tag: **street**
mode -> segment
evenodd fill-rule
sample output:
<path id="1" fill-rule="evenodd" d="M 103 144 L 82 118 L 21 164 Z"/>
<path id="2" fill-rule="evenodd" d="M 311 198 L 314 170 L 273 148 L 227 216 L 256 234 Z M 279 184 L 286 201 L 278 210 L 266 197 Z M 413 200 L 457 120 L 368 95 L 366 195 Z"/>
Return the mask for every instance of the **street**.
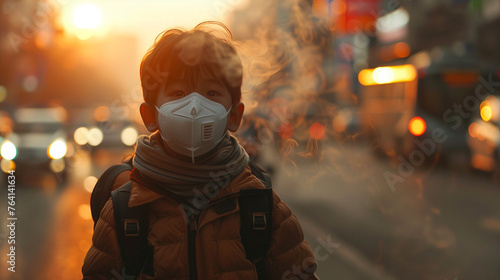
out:
<path id="1" fill-rule="evenodd" d="M 391 190 L 384 177 L 384 171 L 395 171 L 397 167 L 386 159 L 375 156 L 368 146 L 361 144 L 335 144 L 325 145 L 322 158 L 318 161 L 304 160 L 283 164 L 277 152 L 270 147 L 265 148 L 261 159 L 263 166 L 274 166 L 273 187 L 299 218 L 307 240 L 314 251 L 319 263 L 317 274 L 321 279 L 420 279 L 498 279 L 500 275 L 500 203 L 500 190 L 487 175 L 468 171 L 453 172 L 441 166 L 420 168 Z M 80 279 L 83 260 L 90 246 L 93 227 L 89 206 L 90 194 L 84 187 L 84 180 L 91 175 L 98 177 L 107 166 L 120 161 L 123 151 L 101 151 L 98 160 L 83 152 L 76 157 L 68 185 L 57 188 L 42 180 L 38 186 L 17 185 L 16 190 L 16 214 L 18 218 L 16 230 L 16 273 L 7 270 L 8 229 L 2 226 L 0 247 L 1 255 L 0 279 Z M 0 209 L 6 209 L 6 199 L 1 199 Z M 6 211 L 0 211 L 2 220 L 6 222 Z M 1 197 L 6 197 L 6 191 L 3 187 Z"/>
<path id="2" fill-rule="evenodd" d="M 331 233 L 341 249 L 343 244 L 353 248 L 363 256 L 358 267 L 368 264 L 372 266 L 374 277 L 382 271 L 386 278 L 368 278 L 364 276 L 341 277 L 337 279 L 499 279 L 500 273 L 498 262 L 500 255 L 500 190 L 486 174 L 480 174 L 470 171 L 451 171 L 441 166 L 433 167 L 425 166 L 417 170 L 402 183 L 391 189 L 383 176 L 386 171 L 396 172 L 396 166 L 391 165 L 388 160 L 375 157 L 368 147 L 333 145 L 326 148 L 323 163 L 301 165 L 302 173 L 296 176 L 282 175 L 277 183 L 278 191 L 300 217 L 320 228 L 326 236 L 310 236 L 309 241 L 314 245 L 316 238 L 325 238 Z M 318 274 L 326 279 L 336 279 L 337 269 L 328 258 L 325 264 L 320 262 Z M 306 236 L 309 230 L 305 227 Z"/>

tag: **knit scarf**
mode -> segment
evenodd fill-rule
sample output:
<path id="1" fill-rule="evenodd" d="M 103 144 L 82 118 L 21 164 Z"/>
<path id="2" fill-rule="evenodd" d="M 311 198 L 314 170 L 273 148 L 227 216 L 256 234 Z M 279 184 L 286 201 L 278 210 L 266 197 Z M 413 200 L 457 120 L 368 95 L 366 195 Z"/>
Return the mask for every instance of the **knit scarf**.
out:
<path id="1" fill-rule="evenodd" d="M 227 132 L 221 141 L 209 154 L 205 155 L 195 163 L 189 161 L 185 161 L 172 157 L 164 148 L 160 134 L 157 132 L 147 136 L 139 136 L 133 161 L 134 169 L 131 176 L 131 180 L 146 182 L 146 187 L 163 194 L 173 194 L 193 205 L 195 200 L 202 195 L 210 198 L 218 193 L 219 189 L 226 186 L 233 178 L 240 174 L 247 165 L 249 161 L 249 157 L 243 147 L 239 144 L 238 140 Z"/>

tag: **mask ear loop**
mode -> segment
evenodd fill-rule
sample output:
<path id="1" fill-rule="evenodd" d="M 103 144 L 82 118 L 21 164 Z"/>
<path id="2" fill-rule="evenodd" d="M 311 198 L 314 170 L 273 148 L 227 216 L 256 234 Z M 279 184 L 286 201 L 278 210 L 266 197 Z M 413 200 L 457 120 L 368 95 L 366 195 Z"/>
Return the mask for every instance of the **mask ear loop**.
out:
<path id="1" fill-rule="evenodd" d="M 232 109 L 232 104 L 230 107 L 226 112 L 224 117 L 227 118 L 227 117 Z"/>
<path id="2" fill-rule="evenodd" d="M 160 108 L 155 105 L 154 106 L 156 109 L 158 114 L 156 115 L 158 115 L 157 120 L 159 124 L 160 109 Z M 165 138 L 161 130 L 162 129 L 158 129 L 160 134 L 163 139 L 166 139 L 166 136 Z"/>

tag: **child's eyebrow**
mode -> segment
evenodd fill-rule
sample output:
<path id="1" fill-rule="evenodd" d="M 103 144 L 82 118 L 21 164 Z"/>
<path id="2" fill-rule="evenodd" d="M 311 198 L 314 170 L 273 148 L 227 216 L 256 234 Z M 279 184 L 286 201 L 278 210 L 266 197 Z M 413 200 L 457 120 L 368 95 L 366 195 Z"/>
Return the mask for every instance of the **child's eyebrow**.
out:
<path id="1" fill-rule="evenodd" d="M 183 79 L 175 79 L 171 80 L 168 82 L 169 84 L 178 83 L 183 83 L 187 82 Z"/>
<path id="2" fill-rule="evenodd" d="M 220 81 L 216 79 L 205 79 L 200 82 L 212 84 L 222 85 L 224 84 Z"/>
<path id="3" fill-rule="evenodd" d="M 176 79 L 174 80 L 168 81 L 165 86 L 166 87 L 178 86 L 182 86 L 187 84 L 187 81 L 185 80 L 180 79 Z"/>
<path id="4" fill-rule="evenodd" d="M 186 87 L 190 86 L 189 82 L 187 80 L 183 79 L 174 79 L 172 80 L 167 82 L 164 88 L 164 90 L 168 90 L 174 88 L 182 87 Z M 216 87 L 224 86 L 224 83 L 216 79 L 210 78 L 206 78 L 208 79 L 203 79 L 198 82 L 200 84 L 204 86 L 205 87 L 211 87 L 218 86 Z"/>

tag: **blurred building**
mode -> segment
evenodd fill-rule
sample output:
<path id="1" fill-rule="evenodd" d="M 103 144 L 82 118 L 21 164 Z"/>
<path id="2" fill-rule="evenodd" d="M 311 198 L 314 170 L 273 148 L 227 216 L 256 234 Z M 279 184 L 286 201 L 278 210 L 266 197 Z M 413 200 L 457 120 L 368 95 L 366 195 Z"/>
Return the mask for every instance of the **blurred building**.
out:
<path id="1" fill-rule="evenodd" d="M 473 20 L 470 8 L 470 1 L 466 0 L 440 1 L 405 1 L 404 8 L 408 11 L 410 20 L 409 23 L 409 44 L 412 52 L 416 52 L 436 46 L 450 44 L 456 41 L 472 41 Z"/>
<path id="2" fill-rule="evenodd" d="M 498 52 L 499 46 L 499 35 L 496 31 L 500 20 L 500 0 L 444 0 L 422 1 L 403 1 L 383 0 L 381 7 L 381 11 L 386 11 L 390 13 L 393 8 L 404 9 L 408 14 L 408 25 L 406 30 L 407 34 L 404 38 L 400 38 L 400 41 L 407 42 L 412 54 L 424 50 L 429 50 L 437 46 L 450 46 L 454 44 L 461 44 L 466 52 L 476 54 L 479 59 L 486 61 L 500 61 Z M 375 65 L 370 66 L 378 66 L 384 63 L 374 61 Z M 382 41 L 378 35 L 376 42 Z"/>
<path id="3" fill-rule="evenodd" d="M 498 31 L 500 28 L 500 0 L 484 0 L 482 1 L 476 1 L 479 2 L 476 14 L 477 21 L 476 26 L 476 37 L 478 48 L 478 52 L 481 58 L 485 60 L 494 61 L 500 65 L 500 34 Z"/>

